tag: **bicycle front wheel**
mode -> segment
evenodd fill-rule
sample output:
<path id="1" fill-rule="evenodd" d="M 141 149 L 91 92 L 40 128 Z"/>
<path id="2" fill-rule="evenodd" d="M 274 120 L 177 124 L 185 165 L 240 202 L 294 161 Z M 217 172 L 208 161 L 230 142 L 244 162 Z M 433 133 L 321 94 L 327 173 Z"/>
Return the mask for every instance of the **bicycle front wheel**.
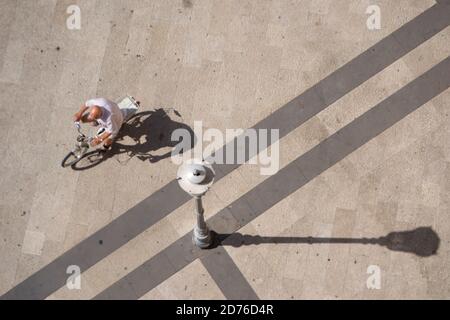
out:
<path id="1" fill-rule="evenodd" d="M 81 158 L 74 162 L 71 166 L 72 169 L 78 171 L 84 170 L 92 168 L 96 166 L 105 160 L 105 156 L 103 151 L 98 150 L 93 150 L 93 151 L 85 153 Z"/>
<path id="2" fill-rule="evenodd" d="M 71 151 L 64 157 L 61 163 L 61 165 L 63 168 L 71 166 L 77 163 L 80 159 L 73 151 Z"/>

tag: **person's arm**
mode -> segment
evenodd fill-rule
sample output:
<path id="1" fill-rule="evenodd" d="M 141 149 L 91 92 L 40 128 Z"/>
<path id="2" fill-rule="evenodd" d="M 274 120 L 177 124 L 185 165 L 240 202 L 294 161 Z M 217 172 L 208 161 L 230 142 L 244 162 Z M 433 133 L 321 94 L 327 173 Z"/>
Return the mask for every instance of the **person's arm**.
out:
<path id="1" fill-rule="evenodd" d="M 119 127 L 116 122 L 113 121 L 113 119 L 109 118 L 106 125 L 106 130 L 101 136 L 101 140 L 105 143 L 103 144 L 108 146 L 112 144 L 114 136 L 115 137 L 116 137 L 120 129 L 120 125 Z"/>
<path id="2" fill-rule="evenodd" d="M 91 145 L 94 146 L 95 146 L 104 142 L 110 142 L 108 140 L 111 135 L 111 133 L 109 132 L 104 132 L 104 133 L 97 137 L 92 140 Z M 109 145 L 111 143 L 107 144 Z"/>
<path id="3" fill-rule="evenodd" d="M 80 121 L 84 113 L 89 107 L 85 105 L 83 105 L 79 108 L 81 109 L 76 113 L 75 113 L 73 117 L 75 122 L 76 122 Z"/>

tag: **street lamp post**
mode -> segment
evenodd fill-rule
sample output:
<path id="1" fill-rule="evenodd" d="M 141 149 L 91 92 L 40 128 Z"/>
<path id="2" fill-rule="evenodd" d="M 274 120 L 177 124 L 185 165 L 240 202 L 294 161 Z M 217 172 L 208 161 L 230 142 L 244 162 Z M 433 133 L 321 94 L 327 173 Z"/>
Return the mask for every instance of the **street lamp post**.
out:
<path id="1" fill-rule="evenodd" d="M 177 179 L 181 188 L 195 199 L 195 209 L 197 221 L 193 233 L 193 243 L 202 249 L 208 248 L 212 243 L 211 233 L 204 219 L 204 209 L 202 203 L 202 196 L 204 196 L 214 182 L 215 173 L 211 165 L 202 160 L 191 159 L 185 162 L 179 169 L 177 173 Z"/>

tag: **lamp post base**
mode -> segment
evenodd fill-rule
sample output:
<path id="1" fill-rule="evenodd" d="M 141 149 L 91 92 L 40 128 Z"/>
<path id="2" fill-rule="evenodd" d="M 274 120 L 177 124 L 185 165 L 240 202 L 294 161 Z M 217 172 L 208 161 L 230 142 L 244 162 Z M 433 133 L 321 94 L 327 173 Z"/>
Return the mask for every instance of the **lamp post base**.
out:
<path id="1" fill-rule="evenodd" d="M 192 240 L 193 238 L 193 243 L 198 247 L 202 249 L 205 249 L 211 246 L 212 242 L 212 237 L 211 233 L 208 228 L 204 229 L 198 229 L 196 226 L 194 229 Z"/>

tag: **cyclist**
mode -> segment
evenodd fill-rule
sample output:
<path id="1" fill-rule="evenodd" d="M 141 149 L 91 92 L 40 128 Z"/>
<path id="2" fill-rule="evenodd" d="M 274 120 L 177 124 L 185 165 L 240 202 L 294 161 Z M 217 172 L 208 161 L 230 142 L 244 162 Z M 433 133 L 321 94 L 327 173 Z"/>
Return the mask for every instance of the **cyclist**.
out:
<path id="1" fill-rule="evenodd" d="M 122 112 L 117 104 L 105 98 L 95 98 L 87 101 L 74 116 L 74 121 L 86 123 L 90 123 L 95 126 L 100 125 L 100 129 L 97 135 L 91 143 L 92 146 L 96 146 L 103 143 L 103 148 L 105 151 L 110 148 L 120 129 L 123 123 L 124 119 Z"/>

